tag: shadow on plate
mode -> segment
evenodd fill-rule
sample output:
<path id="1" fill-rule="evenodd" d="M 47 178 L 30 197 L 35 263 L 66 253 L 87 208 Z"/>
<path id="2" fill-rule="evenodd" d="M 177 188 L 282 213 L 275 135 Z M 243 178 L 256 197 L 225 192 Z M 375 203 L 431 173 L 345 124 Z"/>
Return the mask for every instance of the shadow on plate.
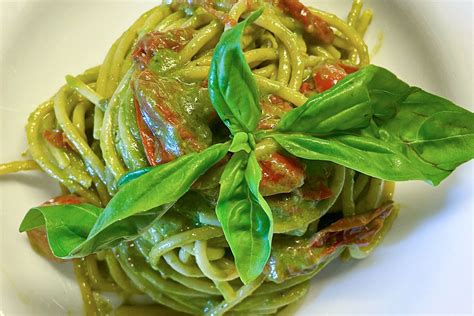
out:
<path id="1" fill-rule="evenodd" d="M 382 243 L 382 245 L 389 245 L 398 243 L 418 228 L 424 225 L 429 225 L 429 223 L 439 216 L 450 216 L 453 211 L 467 211 L 460 207 L 456 207 L 456 203 L 462 202 L 466 183 L 465 178 L 462 174 L 467 168 L 463 168 L 450 176 L 440 185 L 436 187 L 430 185 L 419 181 L 416 182 L 402 183 L 397 184 L 398 188 L 396 188 L 394 201 L 400 205 L 400 213 L 386 239 Z"/>

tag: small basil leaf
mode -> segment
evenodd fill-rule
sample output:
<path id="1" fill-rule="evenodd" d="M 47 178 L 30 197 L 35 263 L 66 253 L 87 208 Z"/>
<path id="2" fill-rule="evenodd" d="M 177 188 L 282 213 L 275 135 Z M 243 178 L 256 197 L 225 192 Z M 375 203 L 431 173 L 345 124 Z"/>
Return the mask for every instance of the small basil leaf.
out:
<path id="1" fill-rule="evenodd" d="M 112 225 L 99 237 L 89 238 L 89 232 L 95 224 L 95 220 L 99 219 L 102 209 L 86 204 L 80 205 L 69 205 L 47 206 L 38 207 L 30 210 L 20 228 L 21 232 L 32 230 L 34 222 L 31 222 L 29 215 L 35 217 L 42 216 L 41 224 L 36 227 L 46 226 L 48 243 L 52 252 L 56 257 L 64 259 L 83 257 L 102 249 L 107 249 L 117 245 L 121 241 L 135 238 L 140 233 L 144 231 L 165 213 L 171 206 L 171 204 L 161 206 L 150 211 L 127 217 L 126 219 L 117 222 Z"/>
<path id="2" fill-rule="evenodd" d="M 249 145 L 249 134 L 243 132 L 239 132 L 234 135 L 229 151 L 235 153 L 239 151 L 244 151 L 248 153 L 250 153 L 251 149 Z"/>
<path id="3" fill-rule="evenodd" d="M 102 249 L 109 248 L 124 240 L 134 238 L 168 210 L 170 206 L 186 193 L 194 182 L 203 174 L 226 155 L 230 144 L 226 143 L 212 146 L 202 152 L 189 154 L 181 157 L 171 162 L 155 167 L 147 173 L 123 185 L 104 210 L 87 205 L 67 205 L 43 207 L 32 209 L 26 216 L 20 228 L 21 231 L 29 230 L 46 224 L 49 244 L 55 255 L 62 258 L 82 257 Z"/>
<path id="4" fill-rule="evenodd" d="M 92 205 L 86 204 L 78 205 L 69 204 L 65 205 L 43 206 L 30 209 L 20 225 L 20 232 L 25 232 L 39 227 L 46 226 L 48 242 L 52 251 L 55 256 L 65 258 L 69 257 L 72 250 L 85 241 L 90 231 L 94 225 L 102 210 L 102 209 Z"/>
<path id="5" fill-rule="evenodd" d="M 253 132 L 256 128 L 261 112 L 259 101 L 259 95 L 255 79 L 245 59 L 241 46 L 241 38 L 244 28 L 255 21 L 263 11 L 262 9 L 251 14 L 248 18 L 227 31 L 222 35 L 220 40 L 215 49 L 211 64 L 208 81 L 209 81 L 209 93 L 213 105 L 221 119 L 230 130 L 233 135 L 239 132 Z"/>
<path id="6" fill-rule="evenodd" d="M 261 171 L 254 153 L 249 154 L 239 150 L 230 160 L 221 178 L 221 188 L 216 210 L 217 215 L 233 254 L 238 272 L 242 281 L 247 284 L 256 278 L 261 274 L 270 255 L 273 229 L 271 210 L 261 195 L 258 190 L 261 177 Z"/>
<path id="7" fill-rule="evenodd" d="M 332 88 L 311 98 L 303 105 L 287 113 L 278 124 L 277 130 L 281 132 L 296 132 L 320 135 L 343 131 L 366 128 L 373 119 L 389 119 L 395 115 L 399 109 L 400 104 L 408 95 L 410 88 L 407 84 L 397 78 L 394 74 L 387 70 L 373 65 L 370 65 L 348 76 Z"/>

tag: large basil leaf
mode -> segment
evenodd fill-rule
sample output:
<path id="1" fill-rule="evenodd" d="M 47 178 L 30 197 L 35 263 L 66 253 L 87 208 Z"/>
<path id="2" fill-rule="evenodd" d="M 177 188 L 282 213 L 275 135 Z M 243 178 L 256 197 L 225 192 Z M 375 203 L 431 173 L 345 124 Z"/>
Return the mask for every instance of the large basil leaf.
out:
<path id="1" fill-rule="evenodd" d="M 408 96 L 401 105 L 396 115 L 388 119 L 377 121 L 362 132 L 362 136 L 367 135 L 381 139 L 390 144 L 395 144 L 400 148 L 410 151 L 420 159 L 440 170 L 448 171 L 443 178 L 461 164 L 470 160 L 474 157 L 474 113 L 460 107 L 445 99 L 428 93 L 418 88 L 411 88 Z"/>
<path id="2" fill-rule="evenodd" d="M 403 117 L 403 129 L 410 128 L 416 129 L 427 117 L 442 111 L 448 111 L 464 113 L 470 113 L 451 102 L 429 94 L 417 88 L 411 88 L 389 71 L 380 67 L 370 65 L 347 77 L 339 83 L 324 93 L 316 95 L 310 99 L 302 106 L 291 111 L 284 116 L 277 127 L 278 132 L 287 132 L 306 133 L 316 135 L 323 135 L 366 128 L 374 121 L 379 125 L 392 121 L 397 117 Z M 437 118 L 442 125 L 456 122 L 446 116 Z M 414 127 L 408 124 L 415 123 Z"/>
<path id="3" fill-rule="evenodd" d="M 330 161 L 374 177 L 392 181 L 425 180 L 437 185 L 454 170 L 456 166 L 471 159 L 474 155 L 473 151 L 474 141 L 472 135 L 467 135 L 465 139 L 454 139 L 453 141 L 462 146 L 460 150 L 455 152 L 448 146 L 443 145 L 444 140 L 440 140 L 440 147 L 431 144 L 437 140 L 427 141 L 431 151 L 437 151 L 440 155 L 430 162 L 423 152 L 418 152 L 417 143 L 405 142 L 401 139 L 381 139 L 365 131 L 359 134 L 353 135 L 348 134 L 331 136 L 323 139 L 301 134 L 271 134 L 270 136 L 275 140 L 286 150 L 296 156 L 304 159 Z M 456 162 L 452 160 L 457 155 Z M 444 169 L 447 165 L 450 169 Z"/>
<path id="4" fill-rule="evenodd" d="M 225 169 L 221 179 L 221 185 L 219 199 L 217 205 L 216 212 L 235 259 L 236 266 L 242 281 L 246 284 L 253 280 L 261 274 L 270 255 L 273 230 L 272 217 L 270 208 L 259 192 L 259 186 L 261 178 L 261 171 L 254 152 L 248 153 L 239 150 L 231 159 Z"/>
<path id="5" fill-rule="evenodd" d="M 303 158 L 327 160 L 335 162 L 369 175 L 384 179 L 397 181 L 410 180 L 425 180 L 437 184 L 450 174 L 456 167 L 474 157 L 474 114 L 445 99 L 428 93 L 416 87 L 410 87 L 387 70 L 376 66 L 369 66 L 346 78 L 327 92 L 317 96 L 301 107 L 291 111 L 283 118 L 278 127 L 277 131 L 294 132 L 323 136 L 324 139 L 313 138 L 306 135 L 279 134 L 275 139 L 290 152 Z"/>
<path id="6" fill-rule="evenodd" d="M 234 135 L 238 132 L 253 132 L 257 125 L 261 112 L 259 101 L 259 95 L 255 79 L 244 57 L 241 46 L 241 38 L 244 28 L 255 21 L 261 14 L 263 10 L 258 10 L 236 26 L 228 30 L 222 35 L 220 40 L 215 49 L 209 73 L 209 93 L 213 105 L 221 119 Z"/>
<path id="7" fill-rule="evenodd" d="M 170 206 L 186 193 L 194 182 L 203 174 L 227 154 L 229 143 L 215 145 L 199 153 L 194 153 L 183 156 L 173 161 L 156 167 L 147 173 L 124 184 L 109 203 L 103 212 L 98 208 L 88 205 L 72 205 L 48 206 L 32 209 L 24 219 L 20 227 L 20 231 L 27 231 L 45 224 L 51 249 L 56 256 L 63 258 L 81 257 L 102 249 L 109 248 L 124 240 L 133 238 L 167 211 Z"/>

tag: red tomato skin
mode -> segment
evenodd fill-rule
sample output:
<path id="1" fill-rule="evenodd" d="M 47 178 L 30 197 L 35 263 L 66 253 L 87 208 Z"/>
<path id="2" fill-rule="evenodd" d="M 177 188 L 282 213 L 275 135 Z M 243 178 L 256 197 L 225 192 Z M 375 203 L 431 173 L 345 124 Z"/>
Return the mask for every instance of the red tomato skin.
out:
<path id="1" fill-rule="evenodd" d="M 341 80 L 347 76 L 346 71 L 339 65 L 328 64 L 318 68 L 313 75 L 313 78 L 317 92 L 321 93 L 330 89 Z"/>

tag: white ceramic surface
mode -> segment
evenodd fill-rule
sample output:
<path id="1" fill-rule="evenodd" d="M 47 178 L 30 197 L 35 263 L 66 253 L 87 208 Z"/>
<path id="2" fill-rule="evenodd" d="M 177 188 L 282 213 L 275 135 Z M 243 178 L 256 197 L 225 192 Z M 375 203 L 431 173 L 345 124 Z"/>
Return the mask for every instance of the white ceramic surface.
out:
<path id="1" fill-rule="evenodd" d="M 403 183 L 397 187 L 396 199 L 402 207 L 400 216 L 384 243 L 366 261 L 332 264 L 314 279 L 310 293 L 296 310 L 296 315 L 357 314 L 473 314 L 473 248 L 474 166 L 472 162 L 456 170 L 441 186 L 435 188 L 423 183 Z M 64 75 L 79 73 L 86 68 L 100 63 L 113 40 L 123 32 L 140 13 L 157 3 L 153 1 L 84 1 L 0 0 L 0 161 L 4 162 L 17 159 L 26 148 L 24 125 L 29 113 L 41 102 L 51 96 L 64 82 Z M 379 34 L 384 34 L 383 46 L 372 62 L 390 68 L 406 81 L 451 99 L 473 111 L 473 1 L 367 1 L 366 6 L 374 9 L 375 18 L 368 35 L 370 47 L 374 45 Z M 58 193 L 57 185 L 38 171 L 0 178 L 0 315 L 81 315 L 81 298 L 69 264 L 53 264 L 45 261 L 31 250 L 25 236 L 18 233 L 19 223 L 28 209 Z M 343 0 L 305 1 L 345 16 L 351 2 Z"/>

